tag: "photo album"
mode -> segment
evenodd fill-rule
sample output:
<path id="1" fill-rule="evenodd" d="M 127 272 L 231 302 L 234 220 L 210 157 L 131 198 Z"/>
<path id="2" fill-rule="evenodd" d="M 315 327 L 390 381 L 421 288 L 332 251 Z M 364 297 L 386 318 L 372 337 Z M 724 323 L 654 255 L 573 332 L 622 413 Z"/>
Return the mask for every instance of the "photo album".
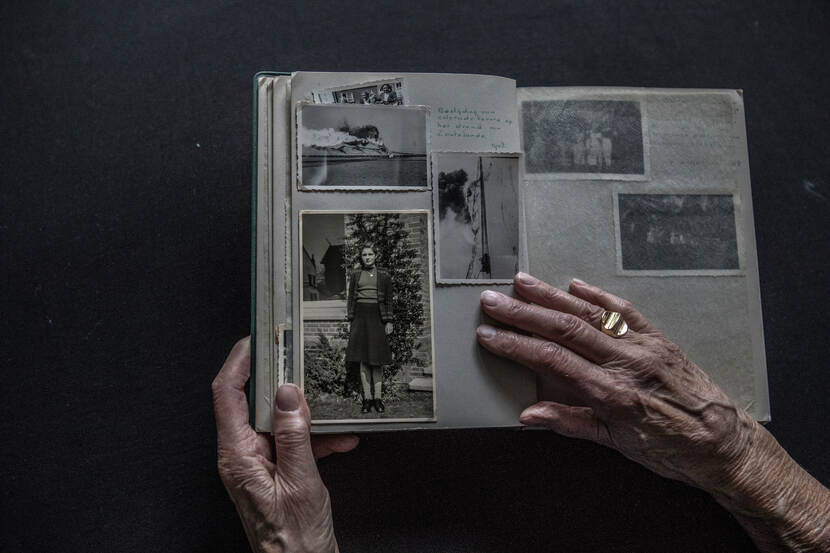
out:
<path id="1" fill-rule="evenodd" d="M 254 138 L 251 417 L 257 431 L 271 431 L 272 400 L 278 386 L 291 381 L 302 388 L 312 413 L 312 432 L 355 432 L 439 428 L 518 427 L 521 410 L 539 400 L 563 398 L 556 386 L 523 367 L 479 348 L 474 331 L 483 320 L 478 297 L 487 288 L 511 294 L 513 276 L 521 270 L 564 290 L 577 277 L 631 301 L 741 406 L 762 422 L 770 419 L 757 262 L 742 91 L 730 90 L 581 87 L 517 87 L 514 80 L 494 76 L 451 74 L 295 72 L 256 74 L 254 81 Z"/>

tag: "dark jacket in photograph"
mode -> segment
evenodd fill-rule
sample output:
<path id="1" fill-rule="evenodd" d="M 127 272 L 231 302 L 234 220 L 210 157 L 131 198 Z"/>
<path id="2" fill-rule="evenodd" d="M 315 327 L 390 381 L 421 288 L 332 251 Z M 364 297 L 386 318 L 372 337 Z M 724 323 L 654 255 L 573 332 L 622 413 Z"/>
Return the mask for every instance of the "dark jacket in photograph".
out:
<path id="1" fill-rule="evenodd" d="M 377 286 L 378 304 L 381 321 L 384 323 L 392 322 L 393 318 L 392 303 L 392 288 L 391 277 L 388 271 L 380 267 L 376 266 L 377 274 Z M 347 318 L 349 321 L 353 320 L 355 308 L 357 282 L 363 269 L 358 268 L 351 270 L 347 292 Z"/>

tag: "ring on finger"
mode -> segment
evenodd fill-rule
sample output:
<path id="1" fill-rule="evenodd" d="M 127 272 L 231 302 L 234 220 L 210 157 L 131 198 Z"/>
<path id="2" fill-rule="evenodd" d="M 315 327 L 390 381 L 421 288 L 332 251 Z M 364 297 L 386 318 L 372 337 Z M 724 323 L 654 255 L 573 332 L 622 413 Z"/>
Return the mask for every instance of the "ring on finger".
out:
<path id="1" fill-rule="evenodd" d="M 604 310 L 601 316 L 601 324 L 600 324 L 602 332 L 615 338 L 621 337 L 627 333 L 628 329 L 628 325 L 619 312 Z"/>

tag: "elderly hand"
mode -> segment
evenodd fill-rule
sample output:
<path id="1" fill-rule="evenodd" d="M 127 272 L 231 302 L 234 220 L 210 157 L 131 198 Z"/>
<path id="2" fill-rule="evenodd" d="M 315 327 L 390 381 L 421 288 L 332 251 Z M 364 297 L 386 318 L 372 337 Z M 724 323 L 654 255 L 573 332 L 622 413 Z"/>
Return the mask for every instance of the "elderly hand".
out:
<path id="1" fill-rule="evenodd" d="M 522 332 L 483 325 L 478 330 L 479 341 L 487 350 L 513 359 L 553 379 L 568 395 L 577 399 L 579 406 L 543 401 L 525 409 L 520 420 L 525 424 L 541 424 L 567 436 L 593 440 L 616 449 L 628 457 L 663 475 L 706 488 L 718 485 L 724 471 L 737 466 L 747 443 L 753 440 L 755 423 L 744 411 L 735 406 L 704 372 L 688 359 L 679 348 L 658 331 L 629 303 L 600 289 L 577 280 L 571 282 L 570 295 L 523 273 L 519 273 L 514 280 L 515 290 L 532 304 L 488 290 L 481 295 L 482 309 L 491 317 Z M 620 312 L 630 327 L 625 335 L 615 338 L 600 332 L 600 319 L 604 310 Z"/>
<path id="2" fill-rule="evenodd" d="M 281 386 L 277 392 L 273 415 L 273 437 L 255 432 L 248 423 L 248 407 L 244 389 L 250 373 L 250 341 L 247 337 L 236 344 L 212 384 L 218 442 L 218 466 L 220 477 L 236 507 L 253 550 L 257 552 L 333 552 L 338 550 L 334 532 L 328 492 L 319 476 L 315 459 L 337 452 L 349 451 L 357 445 L 357 437 L 348 435 L 320 436 L 310 437 L 310 412 L 301 391 L 291 383 Z"/>
<path id="3" fill-rule="evenodd" d="M 566 397 L 574 398 L 571 404 L 543 401 L 527 408 L 519 418 L 525 424 L 540 424 L 567 436 L 592 440 L 611 447 L 658 473 L 703 488 L 736 517 L 762 551 L 830 551 L 830 492 L 795 463 L 765 429 L 730 401 L 712 380 L 628 302 L 580 280 L 572 280 L 568 294 L 521 272 L 514 278 L 514 288 L 527 302 L 487 290 L 480 296 L 483 311 L 507 327 L 479 326 L 478 341 L 491 352 L 517 361 L 552 379 Z M 630 326 L 628 332 L 618 338 L 601 333 L 600 320 L 604 310 L 619 312 Z"/>

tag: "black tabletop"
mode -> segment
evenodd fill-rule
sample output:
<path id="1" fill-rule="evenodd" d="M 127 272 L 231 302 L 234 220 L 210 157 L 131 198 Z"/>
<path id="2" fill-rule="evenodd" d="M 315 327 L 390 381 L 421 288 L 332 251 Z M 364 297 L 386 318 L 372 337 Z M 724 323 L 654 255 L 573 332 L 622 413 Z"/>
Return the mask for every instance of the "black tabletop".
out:
<path id="1" fill-rule="evenodd" d="M 514 77 L 520 86 L 573 85 L 739 88 L 744 90 L 773 422 L 768 427 L 799 463 L 825 484 L 830 484 L 830 400 L 826 322 L 830 202 L 830 74 L 828 70 L 830 3 L 722 1 L 416 2 L 124 2 L 5 2 L 0 6 L 1 48 L 0 255 L 2 262 L 2 383 L 0 387 L 0 551 L 246 551 L 245 535 L 216 473 L 210 383 L 235 340 L 249 333 L 252 127 L 252 76 L 259 70 L 369 70 L 486 73 Z M 357 451 L 321 461 L 321 473 L 331 492 L 337 536 L 343 551 L 752 551 L 752 544 L 728 513 L 700 491 L 652 474 L 609 449 L 543 432 L 481 430 L 365 435 Z"/>

